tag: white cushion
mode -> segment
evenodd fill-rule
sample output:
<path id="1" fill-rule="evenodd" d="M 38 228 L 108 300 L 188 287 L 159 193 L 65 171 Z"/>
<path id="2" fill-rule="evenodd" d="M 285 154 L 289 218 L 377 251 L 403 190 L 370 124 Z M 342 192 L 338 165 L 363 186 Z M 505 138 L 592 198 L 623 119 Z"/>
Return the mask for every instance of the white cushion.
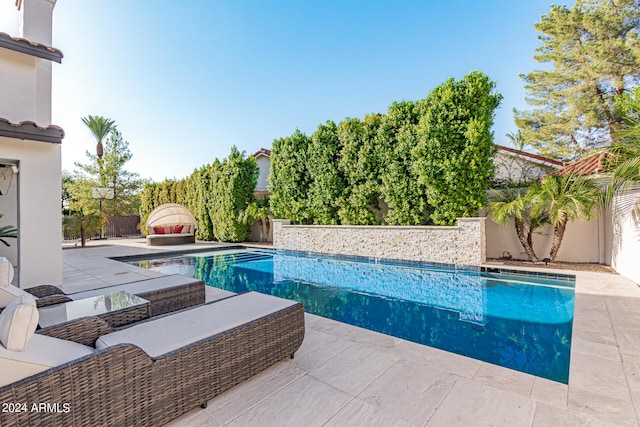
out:
<path id="1" fill-rule="evenodd" d="M 13 279 L 14 275 L 14 270 L 12 265 L 6 257 L 0 257 L 0 286 L 5 286 L 10 285 Z"/>
<path id="2" fill-rule="evenodd" d="M 79 358 L 94 353 L 92 348 L 73 342 L 37 334 L 31 337 L 26 348 L 21 352 L 9 351 L 0 345 L 0 386 L 3 386 L 43 371 L 52 367 L 58 366 Z"/>
<path id="3" fill-rule="evenodd" d="M 250 292 L 213 303 L 200 306 L 171 315 L 137 325 L 100 337 L 96 342 L 96 348 L 100 349 L 123 343 L 130 343 L 139 347 L 152 357 L 157 357 L 186 346 L 190 344 L 263 317 L 297 303 L 293 301 L 255 292 Z"/>
<path id="4" fill-rule="evenodd" d="M 10 303 L 17 297 L 27 294 L 27 292 L 12 285 L 8 285 L 6 286 L 0 286 L 0 308 L 4 308 Z"/>
<path id="5" fill-rule="evenodd" d="M 84 291 L 66 295 L 74 300 L 78 300 L 122 291 L 126 291 L 131 294 L 136 295 L 147 292 L 163 289 L 167 289 L 193 283 L 200 281 L 191 277 L 187 277 L 179 275 L 168 275 L 166 276 L 118 285 Z M 205 287 L 204 283 L 201 283 L 202 287 Z"/>
<path id="6" fill-rule="evenodd" d="M 0 341 L 8 351 L 21 351 L 25 348 L 31 337 L 34 333 L 38 324 L 39 316 L 37 309 L 35 300 L 33 296 L 25 293 L 26 294 L 17 297 L 7 305 L 0 315 Z"/>

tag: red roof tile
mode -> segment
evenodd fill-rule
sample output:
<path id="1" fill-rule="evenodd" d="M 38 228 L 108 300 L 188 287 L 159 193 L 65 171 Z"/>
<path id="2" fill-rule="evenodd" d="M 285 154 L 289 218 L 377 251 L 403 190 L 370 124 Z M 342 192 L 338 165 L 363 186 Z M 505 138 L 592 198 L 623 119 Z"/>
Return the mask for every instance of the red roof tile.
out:
<path id="1" fill-rule="evenodd" d="M 60 144 L 65 135 L 64 131 L 61 127 L 54 125 L 50 125 L 46 127 L 42 127 L 31 121 L 23 121 L 19 123 L 14 123 L 4 118 L 0 118 L 0 136 L 5 137 L 54 143 Z"/>
<path id="2" fill-rule="evenodd" d="M 589 175 L 601 173 L 605 170 L 606 163 L 605 160 L 615 157 L 613 153 L 605 151 L 588 156 L 581 159 L 553 172 L 553 174 L 560 175 L 566 175 L 573 173 L 580 175 Z"/>
<path id="3" fill-rule="evenodd" d="M 553 159 L 534 154 L 508 147 L 496 144 L 493 144 L 500 150 L 502 150 L 516 154 L 527 157 L 558 166 L 563 166 L 564 164 L 563 162 Z"/>
<path id="4" fill-rule="evenodd" d="M 34 42 L 28 40 L 23 38 L 13 37 L 6 33 L 0 31 L 0 47 L 6 48 L 12 50 L 34 56 L 60 63 L 63 57 L 63 53 L 58 49 Z"/>
<path id="5" fill-rule="evenodd" d="M 255 158 L 256 158 L 262 155 L 269 157 L 271 156 L 271 150 L 263 148 L 262 148 L 251 155 Z"/>

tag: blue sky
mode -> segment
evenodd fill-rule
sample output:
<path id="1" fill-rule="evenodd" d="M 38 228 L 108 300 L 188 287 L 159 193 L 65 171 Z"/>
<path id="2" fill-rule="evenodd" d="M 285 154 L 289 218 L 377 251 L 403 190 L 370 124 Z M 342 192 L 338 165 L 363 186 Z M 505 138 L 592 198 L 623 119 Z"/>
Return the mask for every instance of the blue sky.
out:
<path id="1" fill-rule="evenodd" d="M 495 143 L 507 144 L 504 134 L 514 130 L 512 108 L 526 108 L 524 87 L 518 75 L 542 67 L 532 59 L 539 42 L 533 24 L 549 11 L 552 1 L 477 0 L 421 1 L 245 1 L 241 0 L 180 2 L 164 0 L 59 0 L 54 11 L 53 45 L 64 52 L 63 63 L 53 65 L 53 122 L 66 130 L 62 154 L 63 168 L 71 170 L 75 161 L 86 161 L 85 150 L 94 150 L 95 142 L 79 118 L 91 114 L 114 118 L 134 155 L 126 168 L 154 180 L 185 177 L 198 167 L 226 156 L 232 144 L 249 153 L 271 146 L 273 140 L 293 133 L 296 128 L 310 135 L 321 122 L 384 112 L 393 101 L 420 99 L 449 77 L 460 78 L 472 70 L 485 71 L 497 84 L 497 89 L 505 97 L 494 122 Z M 17 25 L 9 16 L 15 0 L 0 0 L 0 30 L 17 36 Z"/>

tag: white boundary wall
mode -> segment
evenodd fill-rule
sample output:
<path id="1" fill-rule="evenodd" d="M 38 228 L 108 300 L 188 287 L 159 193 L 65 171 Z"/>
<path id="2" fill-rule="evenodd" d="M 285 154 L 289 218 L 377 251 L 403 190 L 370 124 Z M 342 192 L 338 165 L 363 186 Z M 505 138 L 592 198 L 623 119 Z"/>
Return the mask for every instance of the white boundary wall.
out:
<path id="1" fill-rule="evenodd" d="M 640 285 L 640 212 L 636 217 L 632 212 L 640 206 L 640 186 L 615 197 L 611 205 L 589 221 L 575 221 L 568 224 L 556 261 L 588 263 L 598 263 L 612 266 L 616 271 Z M 514 259 L 528 260 L 528 258 L 517 237 L 512 222 L 506 225 L 498 225 L 489 219 L 486 223 L 486 243 L 487 258 L 500 258 L 508 252 Z M 553 229 L 550 225 L 541 229 L 539 233 L 533 236 L 534 250 L 540 259 L 548 257 L 553 237 Z"/>
<path id="2" fill-rule="evenodd" d="M 273 220 L 273 247 L 279 249 L 347 255 L 420 261 L 452 264 L 479 265 L 485 262 L 485 218 L 458 218 L 458 226 L 347 226 L 291 225 L 289 220 Z"/>

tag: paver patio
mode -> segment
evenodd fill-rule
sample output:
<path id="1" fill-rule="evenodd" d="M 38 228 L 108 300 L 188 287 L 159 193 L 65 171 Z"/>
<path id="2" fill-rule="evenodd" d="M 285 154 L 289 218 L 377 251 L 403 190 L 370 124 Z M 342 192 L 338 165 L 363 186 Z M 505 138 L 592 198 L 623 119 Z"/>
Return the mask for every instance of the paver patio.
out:
<path id="1" fill-rule="evenodd" d="M 206 409 L 197 408 L 169 424 L 173 426 L 302 426 L 446 426 L 469 425 L 524 426 L 639 426 L 640 400 L 640 287 L 620 275 L 584 272 L 577 272 L 576 292 L 569 386 L 313 315 L 306 314 L 306 337 L 295 358 L 280 363 L 210 401 Z M 156 277 L 157 273 L 114 261 L 106 257 L 185 250 L 183 246 L 148 249 L 139 239 L 101 241 L 99 246 L 63 250 L 64 276 L 63 290 L 70 292 L 95 287 L 97 282 L 105 286 Z M 227 293 L 209 287 L 207 297 L 210 301 Z M 215 244 L 197 244 L 202 248 L 226 246 Z"/>

